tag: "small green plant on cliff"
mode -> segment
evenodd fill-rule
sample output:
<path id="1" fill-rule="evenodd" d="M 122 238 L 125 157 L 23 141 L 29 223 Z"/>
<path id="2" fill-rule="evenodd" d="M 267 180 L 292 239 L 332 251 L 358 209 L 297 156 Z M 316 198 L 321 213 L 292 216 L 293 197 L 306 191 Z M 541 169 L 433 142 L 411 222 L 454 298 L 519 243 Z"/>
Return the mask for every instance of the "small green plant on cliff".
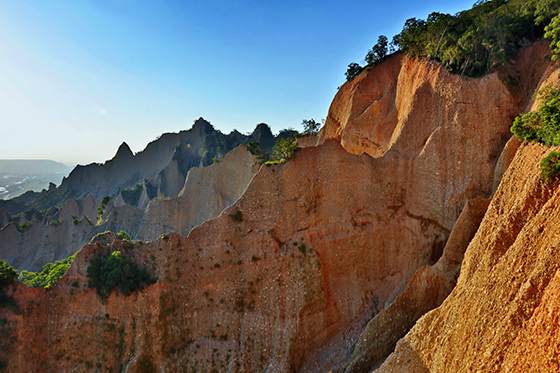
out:
<path id="1" fill-rule="evenodd" d="M 229 214 L 230 218 L 235 222 L 242 222 L 243 220 L 243 215 L 241 211 L 237 209 L 235 213 L 233 214 Z"/>
<path id="2" fill-rule="evenodd" d="M 297 143 L 297 139 L 294 135 L 293 137 L 282 138 L 278 139 L 276 143 L 273 148 L 273 154 L 274 158 L 279 159 L 283 158 L 287 159 L 293 157 L 299 148 L 298 141 Z"/>
<path id="3" fill-rule="evenodd" d="M 58 226 L 62 223 L 63 219 L 61 216 L 59 219 L 51 221 L 48 223 L 52 226 Z"/>
<path id="4" fill-rule="evenodd" d="M 102 198 L 100 205 L 97 210 L 97 218 L 100 219 L 104 212 L 107 205 L 111 199 L 109 196 L 106 196 Z"/>
<path id="5" fill-rule="evenodd" d="M 549 155 L 542 160 L 541 165 L 541 178 L 546 182 L 551 182 L 557 179 L 560 175 L 560 152 L 556 151 L 552 151 Z"/>
<path id="6" fill-rule="evenodd" d="M 540 101 L 540 105 L 537 111 L 531 112 L 516 118 L 510 131 L 521 141 L 538 142 L 548 146 L 555 146 L 560 144 L 560 86 L 555 86 L 549 85 L 537 92 L 536 97 Z"/>
<path id="7" fill-rule="evenodd" d="M 131 236 L 126 232 L 122 230 L 117 234 L 118 239 L 127 241 L 131 240 Z"/>
<path id="8" fill-rule="evenodd" d="M 130 293 L 138 290 L 142 290 L 145 286 L 150 285 L 156 282 L 157 278 L 151 277 L 146 269 L 140 269 L 126 257 L 122 256 L 120 251 L 115 251 L 105 260 L 99 257 L 94 258 L 87 269 L 88 283 L 88 287 L 95 288 L 98 295 L 105 301 L 114 288 L 127 297 Z"/>
<path id="9" fill-rule="evenodd" d="M 19 280 L 31 287 L 42 287 L 47 288 L 64 276 L 74 259 L 76 254 L 73 255 L 60 261 L 53 263 L 48 263 L 43 266 L 43 270 L 40 272 L 32 272 L 25 270 L 22 271 L 19 276 Z"/>
<path id="10" fill-rule="evenodd" d="M 16 270 L 10 265 L 8 264 L 6 260 L 0 258 L 0 288 L 5 287 L 3 286 L 9 285 L 16 279 L 18 275 Z"/>

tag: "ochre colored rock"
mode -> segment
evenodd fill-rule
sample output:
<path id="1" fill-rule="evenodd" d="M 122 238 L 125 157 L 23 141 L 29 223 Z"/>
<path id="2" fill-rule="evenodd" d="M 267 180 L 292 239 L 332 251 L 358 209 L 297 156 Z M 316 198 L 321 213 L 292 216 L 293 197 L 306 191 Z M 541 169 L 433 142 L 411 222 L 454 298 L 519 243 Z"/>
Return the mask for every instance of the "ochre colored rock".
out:
<path id="1" fill-rule="evenodd" d="M 558 308 L 558 303 L 554 296 L 558 288 L 557 276 L 560 260 L 560 253 L 556 249 L 557 239 L 560 235 L 560 199 L 558 183 L 548 184 L 540 179 L 540 161 L 551 149 L 536 145 L 523 145 L 506 172 L 477 233 L 466 253 L 457 286 L 441 306 L 422 317 L 411 331 L 398 343 L 395 351 L 378 371 L 383 372 L 446 372 L 479 371 L 490 372 L 501 371 L 538 372 L 558 370 L 557 347 L 560 343 L 556 331 L 557 321 L 554 315 Z"/>
<path id="2" fill-rule="evenodd" d="M 391 175 L 391 167 L 379 167 L 381 161 L 366 155 L 357 156 L 348 153 L 332 139 L 321 146 L 302 149 L 284 165 L 262 167 L 241 198 L 218 217 L 193 229 L 187 238 L 171 234 L 149 244 L 135 243 L 132 248 L 118 240 L 109 248 L 98 243 L 84 247 L 61 282 L 44 294 L 40 306 L 21 301 L 20 308 L 39 307 L 37 312 L 24 311 L 22 316 L 7 315 L 8 325 L 18 337 L 9 347 L 20 352 L 5 356 L 12 371 L 29 371 L 39 368 L 84 369 L 90 364 L 116 368 L 122 364 L 135 372 L 145 357 L 159 370 L 176 371 L 215 362 L 216 366 L 243 372 L 300 370 L 312 353 L 334 338 L 357 338 L 360 329 L 352 330 L 356 324 L 364 323 L 401 292 L 418 267 L 433 263 L 448 233 L 441 226 L 408 214 L 403 209 L 385 205 L 395 192 L 380 181 Z M 158 283 L 128 297 L 113 294 L 104 305 L 92 291 L 84 288 L 86 268 L 92 257 L 98 254 L 106 255 L 112 250 L 119 250 L 140 265 L 154 271 L 159 278 Z M 36 339 L 44 339 L 47 353 L 27 348 Z M 18 316 L 22 322 L 11 323 Z M 70 284 L 77 280 L 77 289 Z M 348 354 L 351 343 L 344 348 Z"/>
<path id="3" fill-rule="evenodd" d="M 438 265 L 447 240 L 468 200 L 493 195 L 493 182 L 507 165 L 508 155 L 499 156 L 511 135 L 509 131 L 513 117 L 525 106 L 520 94 L 505 86 L 495 72 L 477 80 L 450 75 L 437 62 L 394 55 L 340 89 L 319 138 L 320 145 L 303 148 L 285 164 L 260 167 L 241 197 L 217 217 L 194 228 L 187 237 L 169 233 L 150 243 L 117 241 L 106 247 L 99 241 L 82 248 L 66 276 L 49 290 L 29 289 L 20 284 L 8 288 L 22 312 L 1 309 L 3 343 L 0 359 L 7 362 L 8 371 L 122 370 L 127 372 L 208 370 L 239 372 L 338 372 L 353 361 L 352 353 L 362 334 L 354 359 L 369 353 L 367 334 L 387 315 L 381 325 L 389 325 L 394 314 L 409 324 L 423 312 L 409 307 L 439 304 L 454 282 L 464 246 L 477 223 L 460 220 Z M 507 169 L 478 232 L 467 251 L 458 285 L 440 307 L 421 318 L 382 367 L 399 371 L 461 371 L 464 366 L 490 372 L 507 357 L 507 349 L 539 303 L 558 263 L 553 248 L 560 224 L 547 228 L 545 217 L 555 222 L 558 203 L 547 203 L 556 193 L 538 179 L 538 163 L 545 153 L 538 146 L 523 146 Z M 127 297 L 113 292 L 104 304 L 86 284 L 86 267 L 93 257 L 117 250 L 160 278 L 157 283 Z M 132 213 L 118 214 L 120 207 L 106 212 L 105 220 L 124 219 Z M 530 348 L 528 333 L 542 327 L 536 322 L 518 344 Z M 544 230 L 548 244 L 531 245 Z M 551 215 L 538 214 L 547 205 Z M 522 254 L 510 262 L 510 256 L 518 251 Z M 527 237 L 515 246 L 517 237 Z M 384 341 L 395 343 L 390 334 Z"/>
<path id="4" fill-rule="evenodd" d="M 448 239 L 442 256 L 435 265 L 422 267 L 417 270 L 405 289 L 390 306 L 383 310 L 370 321 L 361 335 L 352 354 L 351 362 L 344 372 L 349 373 L 354 373 L 370 371 L 374 367 L 379 365 L 394 349 L 396 343 L 401 338 L 412 328 L 418 319 L 427 312 L 439 306 L 454 288 L 466 248 L 478 229 L 490 201 L 480 197 L 467 202 Z"/>

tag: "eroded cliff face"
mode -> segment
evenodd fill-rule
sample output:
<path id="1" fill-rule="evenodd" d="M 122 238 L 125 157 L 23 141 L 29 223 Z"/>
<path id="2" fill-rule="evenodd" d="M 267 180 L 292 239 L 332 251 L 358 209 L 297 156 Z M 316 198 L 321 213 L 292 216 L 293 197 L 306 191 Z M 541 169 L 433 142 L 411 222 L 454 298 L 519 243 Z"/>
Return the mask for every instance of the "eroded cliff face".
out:
<path id="1" fill-rule="evenodd" d="M 457 286 L 441 306 L 423 317 L 405 338 L 398 343 L 396 350 L 378 371 L 383 372 L 515 371 L 550 372 L 559 370 L 558 353 L 557 316 L 559 312 L 557 296 L 560 259 L 557 248 L 560 231 L 560 219 L 558 182 L 549 185 L 540 179 L 540 161 L 551 149 L 536 145 L 522 145 L 506 174 L 475 237 L 468 247 Z"/>
<path id="2" fill-rule="evenodd" d="M 25 270 L 40 271 L 46 263 L 64 259 L 76 252 L 95 235 L 107 231 L 118 232 L 122 230 L 130 234 L 132 238 L 145 241 L 155 239 L 164 233 L 175 232 L 186 234 L 194 227 L 205 221 L 216 217 L 240 197 L 258 169 L 258 164 L 253 156 L 245 146 L 241 145 L 229 153 L 217 164 L 201 168 L 193 168 L 182 185 L 181 196 L 176 198 L 154 199 L 145 210 L 123 204 L 117 200 L 108 202 L 100 221 L 97 217 L 97 209 L 100 204 L 99 200 L 90 195 L 80 200 L 69 199 L 60 210 L 56 209 L 51 213 L 47 213 L 42 223 L 36 223 L 21 233 L 13 224 L 0 231 L 0 255 L 19 271 Z"/>
<path id="3" fill-rule="evenodd" d="M 242 197 L 216 219 L 207 222 L 192 230 L 188 237 L 169 235 L 149 244 L 138 243 L 128 250 L 121 241 L 110 248 L 92 245 L 81 250 L 64 279 L 51 290 L 45 291 L 32 303 L 26 303 L 30 292 L 21 284 L 13 294 L 23 311 L 21 315 L 7 315 L 6 327 L 13 331 L 12 353 L 4 357 L 12 370 L 31 370 L 45 366 L 65 371 L 73 367 L 86 370 L 99 364 L 110 370 L 125 366 L 131 371 L 138 371 L 145 360 L 159 369 L 174 371 L 215 364 L 217 370 L 240 371 L 299 371 L 312 353 L 334 338 L 342 341 L 346 355 L 362 324 L 394 298 L 419 266 L 434 263 L 447 232 L 439 226 L 395 210 L 396 199 L 389 209 L 383 204 L 397 196 L 382 181 L 392 170 L 378 167 L 379 161 L 366 155 L 351 155 L 332 139 L 321 146 L 302 149 L 297 157 L 284 165 L 262 167 Z M 92 291 L 84 288 L 86 267 L 93 255 L 118 249 L 159 276 L 158 283 L 130 297 L 113 294 L 104 305 Z M 48 348 L 40 353 L 29 347 L 39 337 Z M 241 211 L 241 220 L 231 218 Z M 76 281 L 80 284 L 74 289 L 71 281 Z"/>
<path id="4" fill-rule="evenodd" d="M 476 303 L 479 297 L 497 289 L 497 283 L 484 283 L 473 293 L 469 287 L 476 275 L 487 278 L 531 215 L 542 209 L 554 193 L 531 173 L 521 188 L 513 183 L 530 170 L 518 165 L 528 161 L 535 170 L 544 151 L 529 147 L 536 152 L 532 159 L 518 157 L 506 168 L 517 145 L 513 142 L 503 151 L 514 115 L 526 108 L 526 90 L 537 87 L 545 73 L 551 73 L 549 58 L 534 64 L 532 79 L 521 80 L 516 91 L 506 87 L 495 73 L 476 80 L 449 75 L 438 63 L 395 55 L 341 88 L 334 101 L 317 147 L 305 147 L 284 165 L 260 167 L 241 197 L 217 217 L 194 228 L 187 237 L 170 234 L 150 243 L 137 242 L 131 247 L 120 240 L 106 247 L 99 243 L 82 248 L 66 276 L 50 290 L 29 289 L 20 283 L 8 290 L 19 306 L 20 314 L 2 308 L 4 343 L 0 356 L 10 371 L 52 370 L 159 371 L 211 370 L 237 372 L 325 372 L 372 368 L 370 336 L 383 341 L 383 349 L 396 341 L 395 334 L 383 334 L 395 321 L 408 325 L 397 332 L 403 334 L 423 312 L 439 305 L 454 286 L 466 242 L 470 240 L 504 170 L 506 175 L 493 199 L 480 229 L 469 247 L 457 287 L 438 309 L 423 317 L 401 343 L 382 369 L 392 369 L 406 359 L 420 363 L 411 369 L 431 369 L 441 363 L 451 372 L 461 368 L 454 357 L 493 356 L 496 347 L 483 341 L 502 341 L 512 329 L 494 327 L 505 321 L 491 301 Z M 113 293 L 105 304 L 86 285 L 85 269 L 93 256 L 106 255 L 117 249 L 159 277 L 158 283 L 128 297 Z M 467 334 L 454 334 L 445 317 L 457 317 L 462 311 L 466 333 L 480 333 L 481 341 L 465 343 Z M 519 312 L 537 305 L 531 289 L 541 283 L 532 281 L 517 303 Z M 507 188 L 503 182 L 512 183 L 511 191 L 519 199 L 526 191 L 533 196 L 512 205 L 497 203 Z M 469 254 L 476 240 L 482 240 L 479 257 Z M 537 254 L 531 254 L 524 272 L 531 273 Z M 489 222 L 495 218 L 505 228 L 495 231 Z M 530 349 L 529 333 L 517 343 Z M 543 333 L 543 322 L 535 322 L 531 329 Z M 512 180 L 512 170 L 521 167 L 524 172 Z M 485 323 L 477 325 L 473 316 L 485 316 Z M 517 293 L 509 292 L 503 298 L 513 302 Z M 435 351 L 444 337 L 449 347 Z M 543 265 L 554 253 L 550 250 L 543 254 Z M 517 208 L 521 211 L 505 218 L 503 214 Z M 500 270 L 515 274 L 513 264 Z M 470 314 L 460 310 L 471 301 Z M 467 351 L 471 344 L 479 354 Z M 488 328 L 496 333 L 483 335 Z"/>
<path id="5" fill-rule="evenodd" d="M 135 238 L 141 240 L 152 240 L 167 232 L 171 231 L 186 235 L 196 226 L 219 215 L 224 209 L 232 204 L 242 195 L 260 166 L 257 160 L 246 147 L 241 145 L 232 151 L 216 164 L 203 168 L 191 168 L 188 173 L 177 198 L 160 200 L 156 199 L 152 200 L 146 210 Z"/>

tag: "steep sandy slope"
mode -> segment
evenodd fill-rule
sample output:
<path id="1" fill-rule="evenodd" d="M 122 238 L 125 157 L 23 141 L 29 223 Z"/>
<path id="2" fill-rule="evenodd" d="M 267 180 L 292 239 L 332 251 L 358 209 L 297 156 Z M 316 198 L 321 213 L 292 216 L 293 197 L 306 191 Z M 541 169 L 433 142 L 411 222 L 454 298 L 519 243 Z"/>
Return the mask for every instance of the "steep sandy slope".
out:
<path id="1" fill-rule="evenodd" d="M 243 193 L 260 166 L 256 159 L 245 146 L 241 145 L 226 155 L 220 162 L 204 168 L 190 168 L 178 198 L 167 200 L 153 199 L 146 209 L 138 232 L 134 238 L 145 241 L 155 239 L 164 233 L 171 231 L 186 235 L 194 227 L 205 221 L 216 217 L 227 207 L 237 200 Z"/>
<path id="2" fill-rule="evenodd" d="M 560 197 L 558 183 L 546 184 L 539 177 L 540 161 L 551 150 L 537 145 L 524 145 L 519 151 L 503 179 L 478 232 L 468 248 L 457 286 L 441 306 L 422 318 L 405 338 L 398 343 L 396 350 L 378 371 L 383 372 L 452 372 L 474 371 L 495 372 L 499 371 L 540 372 L 558 371 L 558 348 L 560 341 L 556 332 L 558 328 L 558 274 L 560 258 L 557 248 L 560 235 Z"/>

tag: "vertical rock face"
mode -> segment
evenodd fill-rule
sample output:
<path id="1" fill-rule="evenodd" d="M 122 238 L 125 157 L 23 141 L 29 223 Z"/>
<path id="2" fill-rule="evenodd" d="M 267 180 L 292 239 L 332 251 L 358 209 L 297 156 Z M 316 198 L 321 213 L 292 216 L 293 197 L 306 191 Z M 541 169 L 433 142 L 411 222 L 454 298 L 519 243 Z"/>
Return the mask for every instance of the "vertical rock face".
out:
<path id="1" fill-rule="evenodd" d="M 401 173 L 399 179 L 406 180 L 407 210 L 412 214 L 436 221 L 450 231 L 466 200 L 480 195 L 486 197 L 491 195 L 491 183 L 496 163 L 503 147 L 511 135 L 509 128 L 519 109 L 515 99 L 494 72 L 479 79 L 471 79 L 449 74 L 444 67 L 434 61 L 413 59 L 401 54 L 397 54 L 383 62 L 366 74 L 361 74 L 342 87 L 333 101 L 324 127 L 319 134 L 319 142 L 327 138 L 337 138 L 348 152 L 358 154 L 364 152 L 374 157 L 399 160 L 395 172 Z"/>
<path id="2" fill-rule="evenodd" d="M 170 235 L 150 244 L 137 243 L 131 249 L 118 242 L 110 249 L 98 245 L 86 246 L 78 255 L 64 281 L 44 295 L 37 319 L 23 287 L 13 294 L 22 308 L 25 321 L 15 325 L 10 315 L 7 325 L 21 336 L 11 346 L 22 353 L 7 356 L 11 368 L 25 370 L 38 366 L 87 368 L 88 364 L 114 367 L 130 364 L 130 371 L 139 371 L 143 356 L 159 369 L 175 371 L 213 363 L 225 370 L 257 372 L 266 370 L 286 372 L 300 370 L 312 353 L 333 339 L 339 343 L 347 357 L 361 325 L 399 293 L 418 267 L 433 263 L 441 251 L 447 232 L 443 227 L 409 215 L 398 207 L 398 195 L 382 181 L 392 174 L 391 167 L 381 167 L 381 161 L 366 155 L 357 156 L 348 153 L 332 139 L 321 146 L 302 149 L 295 158 L 284 165 L 262 167 L 240 199 L 217 218 L 194 228 L 188 237 Z M 105 305 L 81 285 L 72 290 L 71 282 L 86 283 L 85 268 L 93 256 L 118 249 L 159 276 L 158 283 L 129 298 L 113 294 Z M 48 327 L 49 333 L 44 337 L 49 353 L 42 356 L 25 347 L 38 332 Z M 113 343 L 104 344 L 100 334 L 109 322 L 115 334 L 110 340 L 124 340 L 116 353 Z M 64 307 L 54 299 L 63 299 Z M 394 201 L 388 209 L 386 201 Z"/>
<path id="3" fill-rule="evenodd" d="M 557 294 L 560 257 L 556 248 L 560 230 L 559 194 L 557 184 L 546 184 L 540 178 L 540 161 L 551 150 L 538 145 L 524 145 L 517 153 L 493 199 L 478 232 L 467 250 L 457 286 L 440 307 L 425 315 L 398 345 L 395 351 L 378 372 L 441 372 L 482 371 L 486 372 L 509 371 L 551 372 L 559 369 L 557 357 L 559 339 L 556 332 L 558 308 Z"/>
<path id="4" fill-rule="evenodd" d="M 247 148 L 243 146 L 239 146 L 226 155 L 222 160 L 215 164 L 204 168 L 191 168 L 188 173 L 178 197 L 167 200 L 154 199 L 148 206 L 142 220 L 140 229 L 136 235 L 137 240 L 152 240 L 167 232 L 171 231 L 186 235 L 196 226 L 207 220 L 217 217 L 224 209 L 232 204 L 242 195 L 260 166 Z"/>
<path id="5" fill-rule="evenodd" d="M 476 80 L 449 75 L 438 63 L 395 55 L 341 88 L 332 105 L 317 147 L 305 147 L 285 164 L 260 168 L 240 198 L 218 216 L 194 228 L 187 237 L 170 234 L 150 243 L 137 242 L 132 245 L 118 241 L 105 248 L 100 242 L 84 247 L 61 282 L 48 291 L 27 288 L 20 284 L 7 289 L 21 309 L 20 314 L 1 308 L 2 332 L 8 337 L 0 355 L 10 371 L 58 370 L 161 371 L 194 371 L 206 366 L 217 371 L 244 372 L 339 372 L 371 352 L 366 336 L 378 333 L 401 311 L 404 324 L 420 316 L 414 307 L 439 304 L 453 285 L 464 244 L 476 229 L 476 222 L 464 221 L 479 215 L 485 206 L 483 198 L 492 196 L 494 179 L 506 168 L 508 156 L 501 157 L 513 116 L 524 106 L 520 94 L 512 95 L 495 73 Z M 546 204 L 555 191 L 543 187 L 531 170 L 544 154 L 535 147 L 524 147 L 525 157 L 513 161 L 466 256 L 457 287 L 438 309 L 421 319 L 381 369 L 461 371 L 463 358 L 480 371 L 488 371 L 507 358 L 514 364 L 515 356 L 495 352 L 516 338 L 509 325 L 522 328 L 552 277 L 535 275 L 535 267 L 555 266 L 553 245 L 526 255 L 530 258 L 517 273 L 516 261 L 503 261 L 525 224 L 547 205 L 554 214 L 556 204 Z M 87 265 L 94 256 L 106 256 L 116 249 L 160 278 L 157 283 L 128 297 L 113 292 L 105 304 L 85 286 Z M 193 189 L 195 196 L 209 196 L 194 183 L 208 179 L 213 186 L 221 184 L 214 174 L 197 175 L 195 170 L 181 197 Z M 542 333 L 547 307 L 516 343 L 530 350 L 530 331 Z M 153 209 L 177 224 L 191 223 L 181 217 L 182 208 L 175 211 L 156 203 Z M 516 308 L 505 318 L 494 299 L 512 301 Z M 231 198 L 229 192 L 211 194 L 212 209 Z M 452 229 L 469 199 L 476 213 L 467 212 L 448 242 Z M 512 206 L 499 200 L 508 193 L 518 198 Z M 498 276 L 498 272 L 519 275 L 520 280 Z M 417 362 L 401 369 L 399 364 L 405 361 Z M 252 170 L 245 170 L 242 179 L 250 178 Z M 558 228 L 545 232 L 552 239 Z M 547 297 L 552 298 L 556 288 L 549 288 Z M 532 241 L 532 234 L 518 248 Z M 430 302 L 422 303 L 421 291 Z M 196 131 L 207 132 L 202 125 Z"/>

